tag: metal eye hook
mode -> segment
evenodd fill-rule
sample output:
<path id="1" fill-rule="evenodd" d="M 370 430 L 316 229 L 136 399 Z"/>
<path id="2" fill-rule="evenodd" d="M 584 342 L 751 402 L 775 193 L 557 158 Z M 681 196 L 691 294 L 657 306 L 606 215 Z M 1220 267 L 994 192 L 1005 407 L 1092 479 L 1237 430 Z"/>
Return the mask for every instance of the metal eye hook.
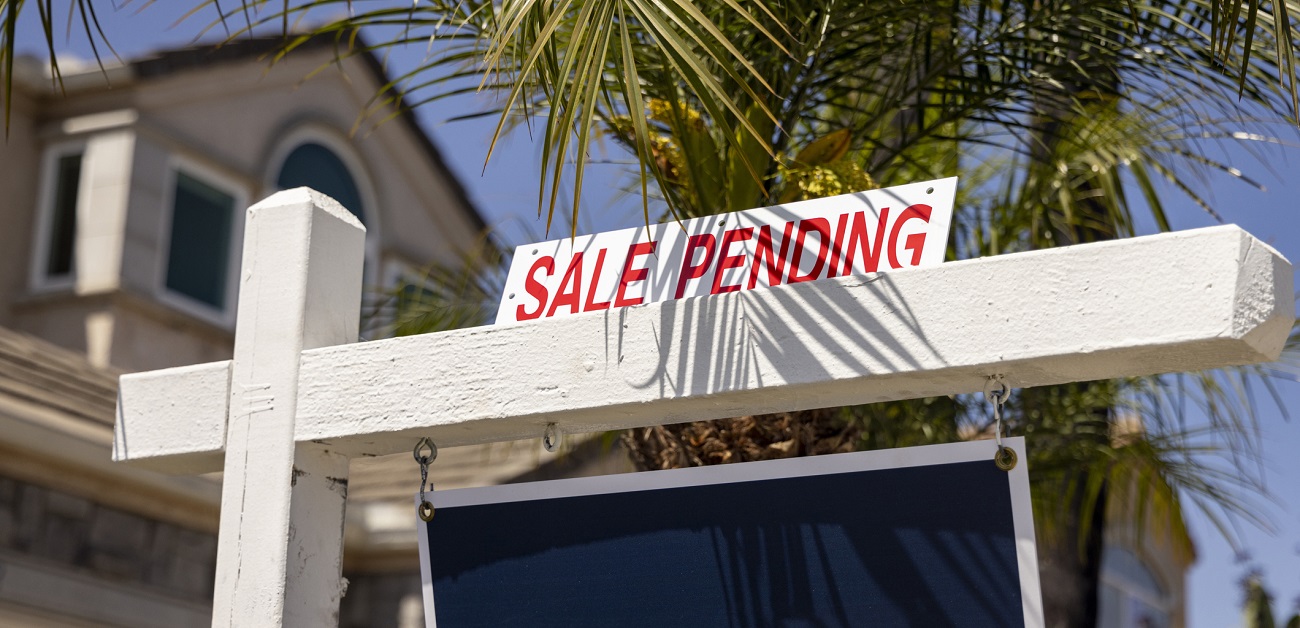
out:
<path id="1" fill-rule="evenodd" d="M 1009 471 L 1015 467 L 1018 457 L 1015 451 L 1009 447 L 1002 445 L 1003 429 L 1002 410 L 1010 395 L 1011 390 L 1001 374 L 989 376 L 983 392 L 986 398 L 992 405 L 995 422 L 995 440 L 997 447 L 994 458 L 995 464 L 1004 471 Z"/>
<path id="2" fill-rule="evenodd" d="M 433 441 L 427 437 L 422 437 L 417 443 L 413 451 L 413 457 L 418 464 L 426 466 L 431 463 L 437 458 L 438 450 Z M 426 449 L 430 452 L 427 454 L 421 454 L 422 449 Z"/>
<path id="3" fill-rule="evenodd" d="M 548 423 L 545 429 L 542 439 L 542 444 L 545 451 L 552 453 L 556 452 L 559 448 L 563 438 L 562 434 L 556 423 Z"/>
<path id="4" fill-rule="evenodd" d="M 420 467 L 421 480 L 419 493 L 420 501 L 417 507 L 417 515 L 426 523 L 431 521 L 434 515 L 434 505 L 425 499 L 425 490 L 428 483 L 428 466 L 438 456 L 438 449 L 432 440 L 427 437 L 422 437 L 417 443 L 413 451 L 413 457 Z M 421 454 L 422 450 L 428 450 L 428 454 Z M 432 485 L 428 486 L 432 491 Z"/>
<path id="5" fill-rule="evenodd" d="M 1001 374 L 988 376 L 984 389 L 985 399 L 997 407 L 1003 405 L 1008 400 L 1011 391 Z M 995 386 L 1000 390 L 994 391 Z"/>
<path id="6" fill-rule="evenodd" d="M 1010 389 L 1003 379 L 1001 374 L 989 376 L 986 382 L 984 393 L 987 400 L 992 404 L 995 423 L 995 440 L 998 447 L 1002 448 L 1002 409 L 1010 394 Z M 1001 388 L 995 392 L 995 386 Z"/>

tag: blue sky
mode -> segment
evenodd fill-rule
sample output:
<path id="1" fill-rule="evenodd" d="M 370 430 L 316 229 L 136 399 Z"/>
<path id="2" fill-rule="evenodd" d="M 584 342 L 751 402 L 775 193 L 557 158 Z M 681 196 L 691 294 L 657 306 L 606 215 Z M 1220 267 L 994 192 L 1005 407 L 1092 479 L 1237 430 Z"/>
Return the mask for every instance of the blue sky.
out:
<path id="1" fill-rule="evenodd" d="M 506 138 L 485 170 L 483 162 L 494 119 L 447 123 L 445 119 L 477 109 L 484 103 L 471 95 L 420 109 L 418 116 L 491 224 L 500 224 L 509 238 L 517 242 L 530 232 L 541 236 L 545 224 L 536 220 L 537 150 L 523 131 Z M 1287 422 L 1264 395 L 1260 404 L 1267 485 L 1276 501 L 1267 514 L 1278 530 L 1273 534 L 1243 526 L 1248 563 L 1262 569 L 1282 611 L 1291 611 L 1300 601 L 1300 417 Z M 1300 151 L 1268 151 L 1268 163 L 1261 163 L 1242 150 L 1229 147 L 1223 156 L 1269 186 L 1264 193 L 1223 177 L 1209 181 L 1214 206 L 1227 221 L 1237 223 L 1294 261 L 1300 256 Z M 1189 628 L 1224 628 L 1240 625 L 1240 594 L 1236 583 L 1247 566 L 1199 513 L 1189 513 L 1200 557 L 1189 578 Z M 210 20 L 203 13 L 174 25 L 198 1 L 145 3 L 138 0 L 115 12 L 108 3 L 98 3 L 104 28 L 117 51 L 128 59 L 155 49 L 188 45 Z M 578 232 L 591 232 L 637 225 L 641 219 L 640 202 L 618 192 L 625 184 L 618 164 L 595 165 L 584 200 Z M 1210 216 L 1173 192 L 1167 196 L 1174 229 L 1185 229 L 1216 224 Z M 44 50 L 34 9 L 28 11 L 20 27 L 20 50 L 41 55 Z M 58 36 L 60 52 L 88 59 L 90 51 L 76 25 L 70 40 Z M 1278 382 L 1284 404 L 1300 416 L 1300 383 Z M 424 53 L 422 48 L 398 52 L 389 61 L 395 68 L 408 67 Z M 615 161 L 627 157 L 613 152 L 603 156 Z M 64 15 L 56 23 L 66 24 Z"/>

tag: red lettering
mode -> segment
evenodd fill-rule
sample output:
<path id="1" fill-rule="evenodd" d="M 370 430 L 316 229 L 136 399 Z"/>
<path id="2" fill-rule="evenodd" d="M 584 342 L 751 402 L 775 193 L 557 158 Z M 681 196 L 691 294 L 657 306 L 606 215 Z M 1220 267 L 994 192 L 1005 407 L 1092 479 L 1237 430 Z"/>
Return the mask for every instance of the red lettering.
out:
<path id="1" fill-rule="evenodd" d="M 825 265 L 831 237 L 829 222 L 823 218 L 811 218 L 800 221 L 790 265 L 788 283 L 792 284 L 816 279 Z M 814 232 L 819 235 L 819 247 L 814 265 L 808 273 L 801 275 L 799 269 L 800 259 L 804 250 L 807 235 Z"/>
<path id="2" fill-rule="evenodd" d="M 550 256 L 544 256 L 535 261 L 525 277 L 525 291 L 539 302 L 536 311 L 528 312 L 522 303 L 516 308 L 516 321 L 531 320 L 540 317 L 549 298 L 549 293 L 545 285 L 535 279 L 536 272 L 544 267 L 546 272 L 544 276 L 549 277 L 554 271 L 554 259 Z"/>
<path id="3" fill-rule="evenodd" d="M 546 316 L 551 318 L 560 306 L 568 306 L 572 314 L 580 311 L 580 299 L 582 276 L 582 252 L 575 252 L 569 266 L 561 282 L 559 290 L 551 304 Z"/>
<path id="4" fill-rule="evenodd" d="M 791 222 L 786 224 L 782 238 L 782 243 L 778 254 L 774 256 L 773 251 L 770 226 L 764 226 L 759 229 L 758 240 L 746 289 L 753 289 L 756 285 L 761 267 L 766 257 L 768 281 L 769 286 L 781 285 L 785 272 L 785 261 L 795 223 Z"/>
<path id="5" fill-rule="evenodd" d="M 896 253 L 898 236 L 904 223 L 911 219 L 916 218 L 928 223 L 932 209 L 929 205 L 917 204 L 909 207 L 901 213 L 897 221 L 892 228 L 889 239 L 888 252 L 889 262 L 893 268 L 900 268 Z M 904 248 L 912 252 L 911 266 L 915 266 L 919 263 L 925 240 L 925 232 L 908 235 Z"/>
<path id="6" fill-rule="evenodd" d="M 848 223 L 849 214 L 841 214 L 836 227 L 836 234 L 833 242 L 830 248 L 830 261 L 827 271 L 827 278 L 834 277 L 841 273 L 839 271 L 841 263 L 841 247 Z"/>
<path id="7" fill-rule="evenodd" d="M 743 266 L 746 256 L 743 250 L 737 255 L 729 255 L 729 248 L 734 243 L 750 240 L 754 229 L 750 228 L 736 229 L 726 231 L 723 236 L 712 288 L 710 294 L 717 294 L 736 291 L 740 290 L 740 284 L 722 286 L 721 284 L 725 270 Z"/>
<path id="8" fill-rule="evenodd" d="M 711 263 L 715 252 L 716 238 L 711 234 L 706 233 L 689 237 L 684 256 L 682 270 L 676 287 L 675 298 L 679 299 L 683 297 L 688 281 L 702 277 Z M 705 253 L 702 261 L 699 265 L 692 264 L 694 253 L 697 248 L 703 248 Z"/>
<path id="9" fill-rule="evenodd" d="M 645 280 L 650 272 L 647 268 L 632 269 L 635 258 L 653 253 L 657 244 L 656 240 L 636 244 L 630 248 L 622 271 L 613 307 L 622 307 L 640 304 L 644 301 L 642 297 L 626 298 L 626 289 L 632 283 Z"/>
<path id="10" fill-rule="evenodd" d="M 598 302 L 593 301 L 598 288 L 604 261 L 607 251 L 606 249 L 600 249 L 598 255 L 590 284 L 588 290 L 586 301 L 583 310 L 585 312 L 609 309 L 610 301 Z"/>
<path id="11" fill-rule="evenodd" d="M 844 254 L 844 259 L 841 274 L 845 275 L 851 272 L 855 257 L 855 251 L 862 254 L 864 272 L 869 273 L 877 271 L 890 209 L 886 207 L 881 209 L 875 234 L 874 246 L 869 242 L 865 211 L 859 211 L 854 216 L 852 227 Z"/>

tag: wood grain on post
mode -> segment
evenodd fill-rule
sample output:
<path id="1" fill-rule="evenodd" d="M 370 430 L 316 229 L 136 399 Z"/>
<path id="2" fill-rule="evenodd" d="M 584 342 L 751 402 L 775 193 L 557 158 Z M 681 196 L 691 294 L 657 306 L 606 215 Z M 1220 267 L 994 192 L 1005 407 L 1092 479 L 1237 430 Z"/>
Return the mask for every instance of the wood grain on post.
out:
<path id="1" fill-rule="evenodd" d="M 313 443 L 295 444 L 300 357 L 303 350 L 355 342 L 358 333 L 365 230 L 353 215 L 332 199 L 303 187 L 279 193 L 249 208 L 246 222 L 234 356 L 229 371 L 229 396 L 213 626 L 312 626 L 337 625 L 341 583 L 342 531 L 349 459 L 337 452 Z M 190 377 L 202 378 L 202 370 L 189 372 Z M 173 389 L 169 394 L 184 399 L 182 391 Z"/>

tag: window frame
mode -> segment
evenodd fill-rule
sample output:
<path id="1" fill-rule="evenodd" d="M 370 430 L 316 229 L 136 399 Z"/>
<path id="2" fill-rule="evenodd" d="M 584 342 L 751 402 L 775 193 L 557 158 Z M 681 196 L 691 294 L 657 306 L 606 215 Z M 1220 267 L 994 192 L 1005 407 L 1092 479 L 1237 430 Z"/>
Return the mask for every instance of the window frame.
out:
<path id="1" fill-rule="evenodd" d="M 242 250 L 245 216 L 250 196 L 246 185 L 234 177 L 193 159 L 174 154 L 169 156 L 165 172 L 161 196 L 163 204 L 159 224 L 156 271 L 154 280 L 155 296 L 161 302 L 185 314 L 227 329 L 233 329 L 238 307 L 238 278 L 242 262 Z M 181 172 L 228 195 L 233 199 L 231 229 L 225 283 L 225 308 L 219 308 L 169 288 L 166 283 L 171 254 L 170 246 L 175 209 L 176 191 L 179 176 Z"/>
<path id="2" fill-rule="evenodd" d="M 77 278 L 76 258 L 77 236 L 74 228 L 72 260 L 70 271 L 65 275 L 51 276 L 47 271 L 48 256 L 50 252 L 58 184 L 58 163 L 64 157 L 79 153 L 81 157 L 81 166 L 74 208 L 74 217 L 80 214 L 84 200 L 88 169 L 86 157 L 88 141 L 84 138 L 55 142 L 45 147 L 40 160 L 39 185 L 37 196 L 37 212 L 29 268 L 29 289 L 35 293 L 62 291 L 75 289 Z"/>

